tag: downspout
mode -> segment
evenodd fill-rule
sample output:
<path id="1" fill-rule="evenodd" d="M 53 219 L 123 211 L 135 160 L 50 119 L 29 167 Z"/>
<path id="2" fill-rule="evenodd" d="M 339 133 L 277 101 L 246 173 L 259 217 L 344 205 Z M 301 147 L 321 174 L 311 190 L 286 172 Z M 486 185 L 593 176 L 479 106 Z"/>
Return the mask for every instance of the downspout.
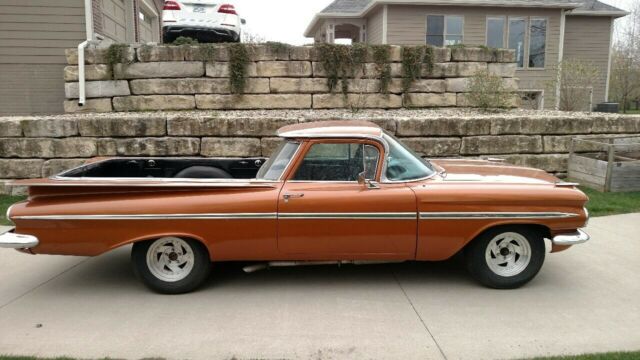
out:
<path id="1" fill-rule="evenodd" d="M 85 49 L 93 39 L 93 37 L 92 0 L 85 0 L 84 2 L 85 12 L 86 40 L 78 45 L 78 71 L 79 91 L 79 95 L 78 106 L 83 107 L 86 102 L 85 79 Z"/>

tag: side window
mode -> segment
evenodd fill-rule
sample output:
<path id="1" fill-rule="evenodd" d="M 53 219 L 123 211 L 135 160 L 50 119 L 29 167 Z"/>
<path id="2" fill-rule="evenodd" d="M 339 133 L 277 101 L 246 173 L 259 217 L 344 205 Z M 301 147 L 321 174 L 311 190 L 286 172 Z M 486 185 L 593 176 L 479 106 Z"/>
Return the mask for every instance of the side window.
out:
<path id="1" fill-rule="evenodd" d="M 526 20 L 522 18 L 509 18 L 509 24 L 508 47 L 515 50 L 517 67 L 522 69 L 524 66 L 525 37 L 526 25 Z"/>
<path id="2" fill-rule="evenodd" d="M 463 26 L 464 20 L 462 16 L 452 15 L 427 15 L 427 33 L 426 44 L 440 47 L 443 46 L 461 44 L 463 41 Z"/>
<path id="3" fill-rule="evenodd" d="M 545 64 L 546 41 L 547 25 L 546 19 L 540 19 L 532 18 L 530 22 L 529 47 L 529 59 L 528 68 L 544 68 Z"/>
<path id="4" fill-rule="evenodd" d="M 305 156 L 301 164 L 297 170 L 293 180 L 304 181 L 357 181 L 359 173 L 365 172 L 366 179 L 375 179 L 380 154 L 378 150 L 375 146 L 358 143 L 327 143 L 323 144 L 314 144 Z"/>
<path id="5" fill-rule="evenodd" d="M 487 31 L 486 46 L 492 48 L 504 48 L 505 19 L 504 17 L 487 17 Z"/>

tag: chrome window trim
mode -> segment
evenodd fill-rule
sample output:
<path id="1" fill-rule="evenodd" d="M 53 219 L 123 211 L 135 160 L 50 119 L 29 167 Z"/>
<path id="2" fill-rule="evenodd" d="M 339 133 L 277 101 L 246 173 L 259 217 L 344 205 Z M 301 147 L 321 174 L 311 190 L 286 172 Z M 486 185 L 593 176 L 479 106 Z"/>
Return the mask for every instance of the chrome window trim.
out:
<path id="1" fill-rule="evenodd" d="M 557 212 L 420 212 L 419 220 L 431 220 L 436 219 L 441 220 L 445 219 L 452 220 L 475 219 L 544 219 L 565 218 L 578 217 L 580 214 Z"/>

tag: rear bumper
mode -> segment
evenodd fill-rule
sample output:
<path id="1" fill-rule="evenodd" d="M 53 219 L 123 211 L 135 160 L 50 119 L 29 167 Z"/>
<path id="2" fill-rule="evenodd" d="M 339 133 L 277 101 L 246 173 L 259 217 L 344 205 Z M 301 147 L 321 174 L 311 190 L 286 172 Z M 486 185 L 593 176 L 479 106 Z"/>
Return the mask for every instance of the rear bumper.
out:
<path id="1" fill-rule="evenodd" d="M 34 236 L 28 235 L 15 234 L 12 229 L 7 232 L 0 234 L 0 248 L 23 249 L 27 249 L 35 247 L 39 244 L 38 238 Z"/>
<path id="2" fill-rule="evenodd" d="M 568 246 L 580 244 L 584 243 L 590 240 L 590 236 L 585 232 L 579 229 L 575 233 L 567 234 L 563 234 L 555 236 L 552 240 L 552 244 L 559 246 Z"/>
<path id="3" fill-rule="evenodd" d="M 180 36 L 186 36 L 202 41 L 208 41 L 222 40 L 231 41 L 239 41 L 239 33 L 233 30 L 225 28 L 198 27 L 192 26 L 168 25 L 163 27 L 163 35 L 165 39 L 170 38 L 174 39 Z"/>

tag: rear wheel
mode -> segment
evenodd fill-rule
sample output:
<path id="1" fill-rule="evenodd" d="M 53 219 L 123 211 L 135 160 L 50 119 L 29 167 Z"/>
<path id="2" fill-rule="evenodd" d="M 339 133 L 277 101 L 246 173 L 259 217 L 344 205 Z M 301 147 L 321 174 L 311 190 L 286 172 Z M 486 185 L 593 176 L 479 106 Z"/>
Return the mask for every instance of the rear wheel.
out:
<path id="1" fill-rule="evenodd" d="M 147 287 L 157 292 L 167 294 L 178 294 L 190 292 L 199 287 L 208 277 L 210 273 L 211 265 L 208 252 L 205 246 L 196 240 L 173 237 L 166 237 L 156 240 L 143 242 L 134 244 L 132 251 L 132 261 L 135 273 Z"/>
<path id="2" fill-rule="evenodd" d="M 509 226 L 489 230 L 473 241 L 465 251 L 466 264 L 469 271 L 474 278 L 488 287 L 500 289 L 511 289 L 520 287 L 534 278 L 541 268 L 544 262 L 546 248 L 544 242 L 544 236 L 539 232 L 531 228 L 515 226 Z"/>

